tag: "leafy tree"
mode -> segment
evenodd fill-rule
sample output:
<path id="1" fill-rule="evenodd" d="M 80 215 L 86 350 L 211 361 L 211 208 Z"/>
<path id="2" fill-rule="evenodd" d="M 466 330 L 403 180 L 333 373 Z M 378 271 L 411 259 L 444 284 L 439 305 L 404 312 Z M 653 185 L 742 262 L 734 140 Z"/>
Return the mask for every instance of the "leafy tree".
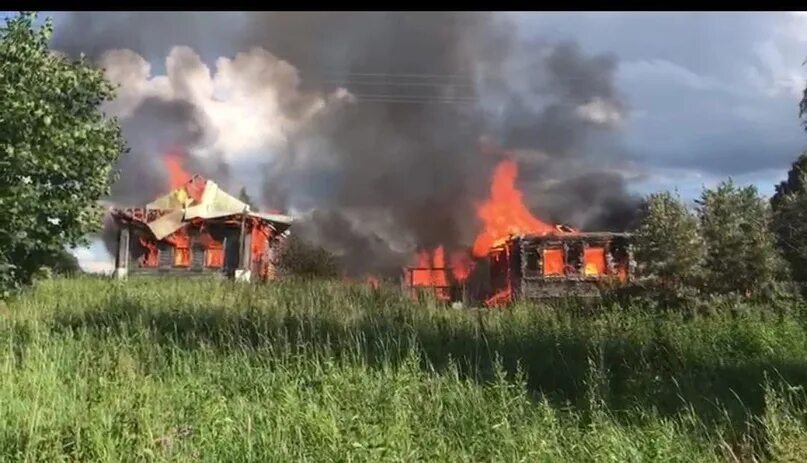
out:
<path id="1" fill-rule="evenodd" d="M 722 293 L 737 292 L 748 295 L 764 288 L 774 280 L 777 264 L 777 255 L 775 249 L 775 241 L 771 228 L 770 208 L 760 196 L 754 186 L 738 187 L 730 179 L 710 190 L 704 190 L 698 202 L 701 228 L 706 246 L 705 268 L 708 274 L 708 283 L 711 290 Z"/>
<path id="2" fill-rule="evenodd" d="M 100 110 L 100 104 L 114 97 L 113 86 L 104 78 L 103 71 L 92 66 L 84 59 L 72 60 L 50 52 L 47 45 L 54 29 L 49 18 L 42 27 L 35 27 L 36 14 L 23 13 L 6 19 L 4 27 L 0 28 L 0 154 L 0 282 L 0 298 L 14 287 L 30 282 L 34 272 L 67 247 L 86 243 L 88 233 L 97 230 L 101 223 L 102 211 L 96 201 L 108 193 L 113 176 L 113 165 L 126 148 L 116 119 L 107 118 Z"/>
<path id="3" fill-rule="evenodd" d="M 251 198 L 247 193 L 246 188 L 242 186 L 242 187 L 239 192 L 238 199 L 249 206 L 251 210 L 254 210 L 254 204 Z"/>
<path id="4" fill-rule="evenodd" d="M 687 209 L 678 196 L 667 192 L 663 192 L 650 195 L 644 200 L 640 210 L 638 227 L 634 235 L 634 246 L 639 275 L 650 278 L 663 286 L 671 288 L 694 285 L 699 274 L 703 253 L 703 244 L 699 234 L 697 217 Z"/>
<path id="5" fill-rule="evenodd" d="M 777 185 L 775 193 L 771 199 L 771 206 L 773 214 L 773 229 L 776 235 L 778 247 L 782 255 L 789 265 L 791 274 L 796 281 L 807 282 L 807 152 L 804 152 L 792 165 L 786 180 Z"/>

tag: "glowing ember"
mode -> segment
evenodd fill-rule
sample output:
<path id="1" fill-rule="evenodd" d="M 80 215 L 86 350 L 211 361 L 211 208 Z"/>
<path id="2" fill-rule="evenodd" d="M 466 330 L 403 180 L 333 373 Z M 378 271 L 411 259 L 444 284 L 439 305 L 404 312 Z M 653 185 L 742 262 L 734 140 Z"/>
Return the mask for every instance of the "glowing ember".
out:
<path id="1" fill-rule="evenodd" d="M 492 247 L 506 239 L 510 235 L 533 233 L 544 234 L 557 232 L 556 228 L 534 217 L 523 202 L 523 194 L 516 188 L 515 183 L 518 173 L 518 167 L 515 161 L 510 159 L 502 160 L 494 171 L 489 199 L 477 207 L 477 215 L 482 220 L 484 227 L 475 240 L 472 251 L 475 257 L 484 257 Z"/>
<path id="2" fill-rule="evenodd" d="M 163 161 L 169 174 L 170 188 L 172 190 L 178 188 L 188 182 L 192 176 L 184 170 L 182 157 L 175 152 L 167 153 L 163 158 Z"/>

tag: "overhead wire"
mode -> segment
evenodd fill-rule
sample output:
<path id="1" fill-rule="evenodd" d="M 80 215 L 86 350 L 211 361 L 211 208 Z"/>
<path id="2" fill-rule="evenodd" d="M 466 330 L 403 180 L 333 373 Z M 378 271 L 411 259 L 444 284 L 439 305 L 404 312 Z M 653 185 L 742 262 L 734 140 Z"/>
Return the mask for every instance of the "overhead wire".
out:
<path id="1" fill-rule="evenodd" d="M 455 74 L 392 73 L 325 73 L 322 83 L 341 86 L 347 89 L 359 102 L 374 103 L 407 104 L 472 104 L 478 101 L 474 95 L 470 94 L 474 88 L 472 81 L 469 77 Z M 449 89 L 449 94 L 442 93 L 394 91 L 397 89 L 402 90 L 407 88 L 434 89 Z M 379 93 L 366 93 L 373 88 L 384 89 Z M 459 94 L 451 94 L 455 91 Z"/>

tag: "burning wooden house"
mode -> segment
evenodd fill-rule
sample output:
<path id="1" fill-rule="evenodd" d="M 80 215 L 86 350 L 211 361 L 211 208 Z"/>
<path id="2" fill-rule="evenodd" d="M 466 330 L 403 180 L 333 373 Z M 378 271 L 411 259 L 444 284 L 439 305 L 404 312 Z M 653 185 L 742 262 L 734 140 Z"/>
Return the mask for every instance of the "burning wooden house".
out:
<path id="1" fill-rule="evenodd" d="M 621 285 L 628 284 L 633 280 L 634 264 L 629 234 L 600 232 L 592 233 L 571 232 L 558 234 L 532 234 L 512 236 L 494 245 L 485 256 L 476 260 L 470 273 L 465 269 L 459 269 L 442 261 L 437 262 L 421 261 L 418 266 L 406 268 L 405 285 L 413 295 L 425 291 L 442 301 L 461 301 L 472 304 L 481 303 L 486 306 L 498 306 L 525 299 L 545 299 L 561 297 L 598 297 L 603 286 L 612 284 Z"/>
<path id="2" fill-rule="evenodd" d="M 477 206 L 477 216 L 483 225 L 470 250 L 463 255 L 474 257 L 472 262 L 456 258 L 446 264 L 441 247 L 435 251 L 432 261 L 418 256 L 417 265 L 406 269 L 404 284 L 411 292 L 429 290 L 440 300 L 463 300 L 472 304 L 481 302 L 488 306 L 504 304 L 520 299 L 538 299 L 565 296 L 598 297 L 603 284 L 628 284 L 633 278 L 634 266 L 629 234 L 620 233 L 584 233 L 562 225 L 551 225 L 534 216 L 523 201 L 523 195 L 516 185 L 518 166 L 513 159 L 505 157 L 494 170 L 488 199 Z"/>
<path id="3" fill-rule="evenodd" d="M 273 257 L 272 253 L 279 239 L 291 226 L 291 218 L 284 215 L 252 212 L 248 205 L 220 189 L 216 183 L 199 176 L 195 176 L 173 191 L 142 208 L 112 209 L 112 216 L 119 228 L 115 275 L 119 278 L 132 274 L 220 274 L 247 281 L 253 277 L 265 279 L 274 277 Z"/>
<path id="4" fill-rule="evenodd" d="M 540 299 L 560 297 L 598 297 L 603 286 L 609 284 L 626 284 L 632 281 L 634 273 L 633 255 L 628 234 L 599 232 L 595 233 L 543 234 L 522 235 L 509 238 L 506 242 L 491 249 L 487 257 L 489 286 L 485 300 L 486 305 L 497 305 L 520 299 Z"/>

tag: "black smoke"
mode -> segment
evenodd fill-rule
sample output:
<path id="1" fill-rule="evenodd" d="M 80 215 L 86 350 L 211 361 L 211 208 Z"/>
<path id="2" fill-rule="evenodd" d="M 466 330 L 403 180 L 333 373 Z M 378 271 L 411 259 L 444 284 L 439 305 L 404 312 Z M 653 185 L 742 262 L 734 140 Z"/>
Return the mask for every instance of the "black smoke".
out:
<path id="1" fill-rule="evenodd" d="M 202 143 L 202 139 L 210 134 L 209 124 L 201 113 L 190 103 L 183 101 L 167 101 L 156 98 L 150 98 L 142 101 L 132 116 L 122 121 L 122 128 L 131 152 L 121 157 L 116 167 L 122 174 L 112 188 L 112 197 L 117 203 L 134 207 L 141 206 L 156 199 L 156 195 L 170 191 L 170 183 L 164 163 L 164 157 L 169 154 L 180 157 L 187 171 L 201 174 L 224 184 L 229 180 L 229 174 L 226 164 L 222 164 L 215 159 L 211 161 L 193 157 L 189 150 Z"/>
<path id="2" fill-rule="evenodd" d="M 584 229 L 623 230 L 634 215 L 636 199 L 627 193 L 619 131 L 629 108 L 613 85 L 618 62 L 614 56 L 589 56 L 572 43 L 555 44 L 521 39 L 507 15 L 485 13 L 247 13 L 235 20 L 221 21 L 213 14 L 74 13 L 56 34 L 54 47 L 74 54 L 83 51 L 96 58 L 109 48 L 131 48 L 145 57 L 162 58 L 173 45 L 189 45 L 200 53 L 234 53 L 258 45 L 299 69 L 302 91 L 328 93 L 342 86 L 355 96 L 355 102 L 333 106 L 290 134 L 288 148 L 263 161 L 263 206 L 282 209 L 316 210 L 295 227 L 299 232 L 342 255 L 351 273 L 397 271 L 415 249 L 444 245 L 450 250 L 468 247 L 479 228 L 474 206 L 487 196 L 490 176 L 502 153 L 514 153 L 520 165 L 519 185 L 529 206 L 544 220 L 562 222 Z M 174 107 L 153 109 L 139 108 L 137 129 L 126 133 L 130 144 L 142 143 L 138 138 L 177 130 L 181 137 L 205 136 L 205 124 L 191 108 Z M 134 168 L 136 161 L 121 165 L 124 179 Z M 122 197 L 131 188 L 122 184 L 117 190 Z"/>

